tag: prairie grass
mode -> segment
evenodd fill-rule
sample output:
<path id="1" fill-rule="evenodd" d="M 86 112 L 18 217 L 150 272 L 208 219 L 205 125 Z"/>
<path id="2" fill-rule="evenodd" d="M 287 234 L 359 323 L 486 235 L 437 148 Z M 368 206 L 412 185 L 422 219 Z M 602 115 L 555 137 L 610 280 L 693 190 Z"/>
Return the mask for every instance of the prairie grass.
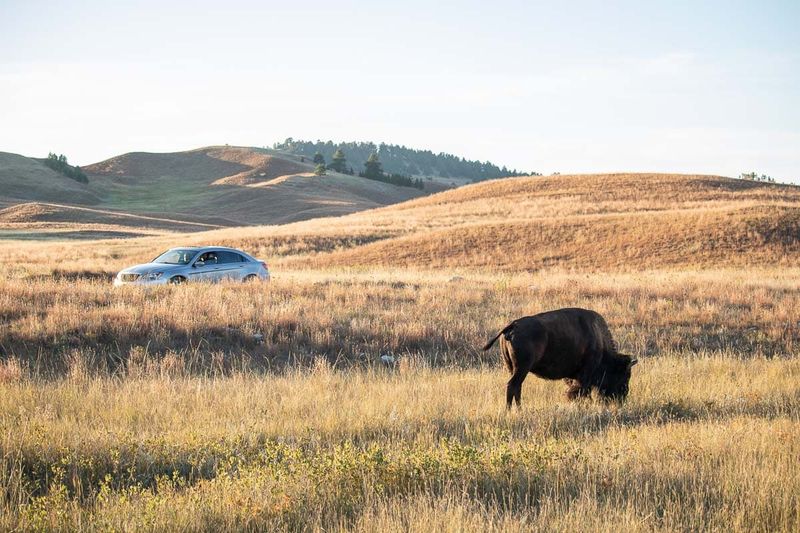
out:
<path id="1" fill-rule="evenodd" d="M 267 285 L 185 286 L 148 291 L 110 289 L 108 282 L 83 276 L 11 279 L 0 282 L 1 344 L 5 352 L 0 373 L 0 529 L 43 530 L 453 530 L 729 530 L 792 531 L 800 527 L 800 474 L 796 460 L 800 447 L 800 366 L 797 351 L 798 271 L 790 270 L 722 271 L 523 275 L 375 270 L 287 271 Z M 506 413 L 502 404 L 505 379 L 495 353 L 476 349 L 509 318 L 563 305 L 582 305 L 604 313 L 623 349 L 641 357 L 625 405 L 565 401 L 563 384 L 530 378 L 524 385 L 522 410 Z M 399 360 L 389 368 L 379 362 L 380 353 L 393 353 Z"/>
<path id="2" fill-rule="evenodd" d="M 671 357 L 650 359 L 638 369 L 632 394 L 625 405 L 585 402 L 571 404 L 562 399 L 563 384 L 530 379 L 525 386 L 523 410 L 506 414 L 500 400 L 505 376 L 496 368 L 457 369 L 407 365 L 396 371 L 337 371 L 321 363 L 310 372 L 293 371 L 263 376 L 241 373 L 224 379 L 155 377 L 120 379 L 78 377 L 51 382 L 22 381 L 2 384 L 2 475 L 6 492 L 2 528 L 164 530 L 270 529 L 349 530 L 401 529 L 500 529 L 549 530 L 573 527 L 606 530 L 695 530 L 702 529 L 795 530 L 800 524 L 800 473 L 796 458 L 800 450 L 798 360 Z"/>
<path id="3" fill-rule="evenodd" d="M 379 210 L 283 226 L 228 229 L 189 235 L 92 242 L 0 243 L 0 530 L 93 531 L 340 531 L 800 531 L 800 321 L 800 270 L 798 260 L 798 189 L 700 176 L 609 175 L 514 179 L 481 184 Z M 478 349 L 511 318 L 572 305 L 603 313 L 622 351 L 639 356 L 627 403 L 566 402 L 563 383 L 529 378 L 522 389 L 522 410 L 504 411 L 504 381 L 496 353 Z M 111 289 L 111 275 L 128 264 L 145 262 L 170 245 L 203 243 L 238 245 L 270 262 L 274 280 L 268 284 Z M 387 353 L 397 359 L 389 366 L 380 361 Z"/>
<path id="4" fill-rule="evenodd" d="M 737 271 L 647 272 L 632 274 L 578 274 L 552 272 L 538 275 L 462 274 L 403 271 L 283 271 L 269 284 L 164 287 L 152 290 L 114 289 L 106 279 L 81 276 L 0 280 L 0 349 L 37 376 L 65 375 L 73 371 L 106 374 L 164 371 L 198 373 L 277 369 L 288 364 L 307 366 L 320 356 L 338 367 L 372 367 L 382 354 L 412 354 L 436 365 L 476 366 L 496 358 L 479 351 L 485 340 L 514 318 L 554 308 L 575 306 L 594 309 L 606 316 L 623 351 L 644 357 L 675 353 L 722 354 L 732 357 L 793 357 L 800 346 L 800 326 L 796 312 L 800 305 L 800 271 L 789 270 L 742 273 Z"/>

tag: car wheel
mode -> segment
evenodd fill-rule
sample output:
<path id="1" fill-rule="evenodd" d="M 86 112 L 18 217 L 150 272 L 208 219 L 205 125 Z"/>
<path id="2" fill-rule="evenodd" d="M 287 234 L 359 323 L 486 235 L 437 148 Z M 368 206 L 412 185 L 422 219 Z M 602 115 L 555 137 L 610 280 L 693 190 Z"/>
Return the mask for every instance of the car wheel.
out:
<path id="1" fill-rule="evenodd" d="M 171 277 L 168 283 L 171 284 L 175 285 L 185 283 L 186 279 L 180 276 L 176 276 L 172 278 Z"/>
<path id="2" fill-rule="evenodd" d="M 243 280 L 244 283 L 250 283 L 255 282 L 258 278 L 258 276 L 254 274 L 249 274 L 251 275 L 247 275 Z"/>

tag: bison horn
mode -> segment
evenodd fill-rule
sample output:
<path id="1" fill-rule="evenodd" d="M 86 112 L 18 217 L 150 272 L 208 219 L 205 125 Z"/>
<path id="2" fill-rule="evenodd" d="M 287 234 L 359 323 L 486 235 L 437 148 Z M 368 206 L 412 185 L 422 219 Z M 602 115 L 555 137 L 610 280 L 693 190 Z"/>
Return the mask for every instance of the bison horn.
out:
<path id="1" fill-rule="evenodd" d="M 629 362 L 628 367 L 630 368 L 637 364 L 638 363 L 638 359 L 633 359 Z"/>

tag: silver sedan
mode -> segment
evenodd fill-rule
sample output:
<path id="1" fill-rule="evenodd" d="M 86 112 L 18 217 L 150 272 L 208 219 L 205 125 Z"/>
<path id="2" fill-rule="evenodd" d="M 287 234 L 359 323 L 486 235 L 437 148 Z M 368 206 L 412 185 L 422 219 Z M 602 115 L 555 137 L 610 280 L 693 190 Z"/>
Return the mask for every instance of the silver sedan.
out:
<path id="1" fill-rule="evenodd" d="M 225 280 L 246 282 L 260 280 L 267 281 L 271 278 L 266 262 L 254 258 L 241 250 L 215 246 L 206 247 L 181 247 L 168 250 L 148 263 L 129 267 L 118 273 L 114 280 L 114 286 L 133 285 L 150 285 L 175 284 L 192 281 L 216 282 Z"/>

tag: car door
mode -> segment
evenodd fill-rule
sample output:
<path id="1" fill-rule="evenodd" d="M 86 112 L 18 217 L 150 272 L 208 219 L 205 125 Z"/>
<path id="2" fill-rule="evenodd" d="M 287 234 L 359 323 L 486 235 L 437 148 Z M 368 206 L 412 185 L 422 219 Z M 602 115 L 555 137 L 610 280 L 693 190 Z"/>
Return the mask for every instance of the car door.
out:
<path id="1" fill-rule="evenodd" d="M 226 280 L 235 281 L 241 281 L 243 277 L 243 270 L 244 264 L 240 255 L 233 252 L 225 251 L 219 251 L 218 254 L 219 268 L 215 270 L 216 281 L 222 281 Z"/>
<path id="2" fill-rule="evenodd" d="M 210 251 L 201 254 L 194 262 L 191 270 L 188 274 L 191 281 L 215 281 L 217 272 L 220 266 L 219 261 L 218 252 Z"/>

